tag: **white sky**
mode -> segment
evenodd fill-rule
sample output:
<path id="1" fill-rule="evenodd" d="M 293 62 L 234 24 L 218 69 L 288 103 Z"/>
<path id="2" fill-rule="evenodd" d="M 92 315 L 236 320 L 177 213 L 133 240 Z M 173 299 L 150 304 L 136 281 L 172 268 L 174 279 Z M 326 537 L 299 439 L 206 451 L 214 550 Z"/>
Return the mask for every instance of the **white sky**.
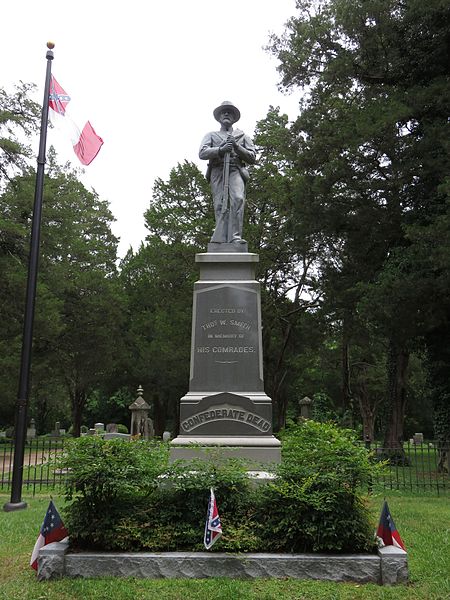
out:
<path id="1" fill-rule="evenodd" d="M 94 188 L 102 200 L 108 200 L 116 221 L 112 230 L 121 240 L 118 253 L 123 256 L 130 245 L 136 250 L 146 234 L 143 213 L 149 205 L 154 178 L 167 179 L 171 168 L 185 159 L 195 161 L 204 172 L 206 164 L 198 159 L 198 148 L 203 135 L 218 126 L 211 113 L 223 100 L 231 100 L 241 110 L 241 119 L 237 126 L 252 136 L 256 122 L 266 116 L 269 105 L 279 106 L 293 120 L 297 114 L 299 95 L 284 96 L 276 90 L 279 79 L 274 58 L 263 50 L 271 32 L 281 33 L 288 18 L 295 14 L 295 0 L 129 0 L 125 3 L 114 0 L 67 0 L 49 5 L 35 0 L 15 0 L 2 6 L 2 27 L 0 45 L 2 60 L 0 84 L 7 89 L 20 80 L 38 84 L 39 90 L 37 101 L 42 102 L 46 63 L 46 43 L 49 39 L 55 43 L 52 73 L 71 98 L 71 107 L 86 115 L 105 144 L 81 178 L 87 188 Z M 49 130 L 47 145 L 54 144 L 61 161 L 70 160 L 74 166 L 80 166 L 74 154 L 69 140 L 63 138 L 54 130 Z"/>

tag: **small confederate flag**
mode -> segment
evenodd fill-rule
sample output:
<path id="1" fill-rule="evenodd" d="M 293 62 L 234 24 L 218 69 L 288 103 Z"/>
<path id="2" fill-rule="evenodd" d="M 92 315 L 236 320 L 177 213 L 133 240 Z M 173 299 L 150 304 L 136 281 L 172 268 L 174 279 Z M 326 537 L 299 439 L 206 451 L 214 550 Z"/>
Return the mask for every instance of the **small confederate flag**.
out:
<path id="1" fill-rule="evenodd" d="M 384 501 L 379 523 L 376 533 L 376 536 L 381 546 L 388 546 L 392 545 L 402 549 L 402 550 L 406 551 L 404 544 L 397 530 L 389 510 L 387 502 Z"/>
<path id="2" fill-rule="evenodd" d="M 215 542 L 221 537 L 222 533 L 221 521 L 219 516 L 215 497 L 213 489 L 211 487 L 210 493 L 210 497 L 208 505 L 207 516 L 205 525 L 204 540 L 205 549 L 210 549 Z"/>
<path id="3" fill-rule="evenodd" d="M 33 550 L 30 562 L 30 566 L 37 571 L 38 565 L 38 556 L 40 548 L 50 543 L 60 541 L 67 537 L 68 533 L 54 504 L 53 501 L 50 501 L 41 529 Z"/>
<path id="4" fill-rule="evenodd" d="M 49 106 L 49 114 L 51 122 L 58 126 L 67 128 L 72 141 L 74 151 L 80 161 L 84 165 L 89 165 L 97 155 L 103 143 L 102 138 L 97 135 L 89 120 L 85 123 L 82 129 L 79 128 L 66 112 L 66 110 L 71 99 L 68 95 L 52 75 L 50 83 Z"/>

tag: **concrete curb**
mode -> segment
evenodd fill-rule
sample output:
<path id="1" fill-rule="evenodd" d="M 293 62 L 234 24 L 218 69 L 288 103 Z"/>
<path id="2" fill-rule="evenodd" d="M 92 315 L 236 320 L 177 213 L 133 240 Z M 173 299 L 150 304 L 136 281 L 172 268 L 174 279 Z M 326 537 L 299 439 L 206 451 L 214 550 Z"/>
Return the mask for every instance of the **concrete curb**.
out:
<path id="1" fill-rule="evenodd" d="M 70 553 L 68 542 L 56 542 L 43 547 L 39 552 L 38 565 L 38 580 L 45 580 L 63 577 L 102 577 L 107 576 L 149 578 L 197 578 L 226 577 L 238 579 L 269 578 L 286 578 L 323 580 L 340 582 L 349 581 L 360 583 L 376 583 L 382 586 L 408 582 L 407 553 L 391 546 L 380 549 L 377 555 L 274 554 L 239 554 L 196 552 L 145 553 L 93 552 Z"/>

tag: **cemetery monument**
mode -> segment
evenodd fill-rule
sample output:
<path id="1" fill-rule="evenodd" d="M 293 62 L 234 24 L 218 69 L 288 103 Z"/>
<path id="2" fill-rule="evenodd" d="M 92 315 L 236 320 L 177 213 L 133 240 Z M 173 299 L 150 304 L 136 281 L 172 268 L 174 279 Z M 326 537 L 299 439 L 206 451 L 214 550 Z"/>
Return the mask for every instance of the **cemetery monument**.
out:
<path id="1" fill-rule="evenodd" d="M 215 217 L 215 229 L 206 252 L 197 254 L 196 259 L 200 269 L 200 278 L 194 285 L 189 392 L 180 400 L 180 422 L 179 435 L 171 443 L 171 460 L 198 457 L 204 447 L 220 446 L 222 456 L 234 456 L 265 464 L 280 461 L 280 442 L 272 435 L 272 402 L 264 390 L 261 324 L 260 285 L 255 279 L 255 269 L 259 259 L 257 254 L 248 252 L 248 246 L 242 235 L 245 198 L 245 186 L 249 176 L 246 165 L 255 163 L 256 153 L 252 140 L 241 131 L 232 127 L 240 119 L 240 111 L 231 102 L 225 101 L 213 111 L 213 115 L 220 124 L 220 130 L 207 133 L 201 143 L 199 157 L 209 161 L 206 176 L 211 185 Z"/>

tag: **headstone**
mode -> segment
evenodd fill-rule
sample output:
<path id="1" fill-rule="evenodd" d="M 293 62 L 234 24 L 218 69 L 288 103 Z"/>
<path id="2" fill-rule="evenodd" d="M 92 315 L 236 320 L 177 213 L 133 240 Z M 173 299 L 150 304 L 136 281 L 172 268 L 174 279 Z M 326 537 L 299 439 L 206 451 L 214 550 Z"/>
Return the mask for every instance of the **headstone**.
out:
<path id="1" fill-rule="evenodd" d="M 423 444 L 424 440 L 424 438 L 423 433 L 415 433 L 413 436 L 413 441 L 415 445 L 418 445 Z"/>
<path id="2" fill-rule="evenodd" d="M 54 429 L 50 434 L 51 437 L 60 437 L 60 422 L 56 420 Z"/>
<path id="3" fill-rule="evenodd" d="M 99 423 L 95 423 L 94 428 L 100 433 L 104 432 L 105 431 L 105 427 L 104 423 L 98 422 Z"/>
<path id="4" fill-rule="evenodd" d="M 27 428 L 27 440 L 35 439 L 36 437 L 36 433 L 35 420 L 33 419 L 31 419 L 29 428 Z"/>
<path id="5" fill-rule="evenodd" d="M 106 426 L 106 433 L 117 433 L 118 431 L 118 425 L 115 423 L 108 423 Z"/>
<path id="6" fill-rule="evenodd" d="M 87 435 L 95 435 L 97 434 L 97 430 L 94 428 L 90 428 L 87 433 Z"/>
<path id="7" fill-rule="evenodd" d="M 191 355 L 189 392 L 180 400 L 180 433 L 171 443 L 171 460 L 193 457 L 192 444 L 203 446 L 221 446 L 223 455 L 237 456 L 260 463 L 280 462 L 280 443 L 272 434 L 272 401 L 264 392 L 260 296 L 260 285 L 255 279 L 255 269 L 259 259 L 257 255 L 246 251 L 246 244 L 209 244 L 207 253 L 196 254 L 196 261 L 200 267 L 200 279 L 194 286 Z"/>
<path id="8" fill-rule="evenodd" d="M 164 431 L 162 436 L 163 442 L 168 442 L 171 438 L 171 433 L 168 431 Z"/>
<path id="9" fill-rule="evenodd" d="M 311 419 L 312 411 L 312 404 L 313 402 L 309 397 L 305 396 L 305 397 L 300 400 L 299 399 L 300 413 L 300 417 L 304 419 Z"/>

